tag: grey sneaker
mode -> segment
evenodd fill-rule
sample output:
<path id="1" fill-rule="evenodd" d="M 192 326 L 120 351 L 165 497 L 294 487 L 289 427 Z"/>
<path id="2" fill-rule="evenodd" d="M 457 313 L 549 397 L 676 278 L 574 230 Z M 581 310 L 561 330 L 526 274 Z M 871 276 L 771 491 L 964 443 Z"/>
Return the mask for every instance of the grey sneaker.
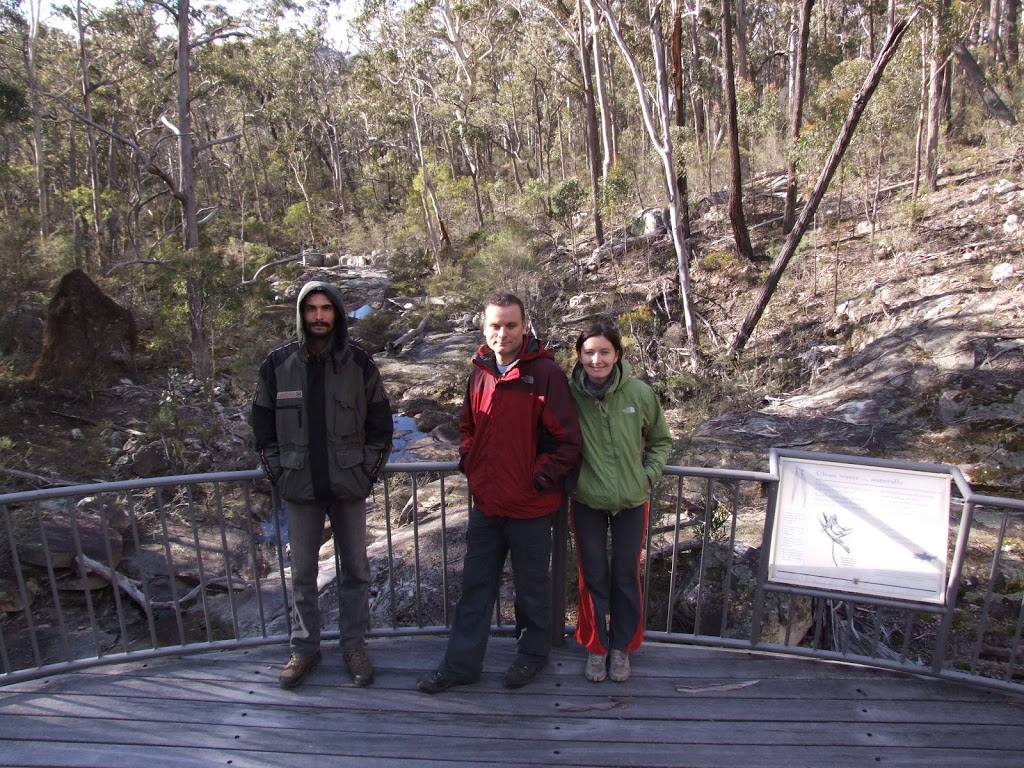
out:
<path id="1" fill-rule="evenodd" d="M 374 670 L 371 662 L 366 652 L 362 650 L 343 651 L 343 659 L 346 667 L 352 678 L 354 684 L 359 687 L 365 687 L 370 685 L 374 679 Z"/>
<path id="2" fill-rule="evenodd" d="M 321 659 L 321 652 L 318 650 L 311 654 L 303 656 L 293 654 L 280 673 L 279 682 L 280 687 L 284 689 L 292 689 L 299 685 L 307 674 Z"/>
<path id="3" fill-rule="evenodd" d="M 606 673 L 607 656 L 604 654 L 599 654 L 589 653 L 585 667 L 585 675 L 587 679 L 593 682 L 602 682 L 606 677 Z"/>
<path id="4" fill-rule="evenodd" d="M 630 664 L 629 657 L 624 651 L 618 650 L 612 650 L 610 654 L 609 673 L 609 677 L 616 682 L 623 682 L 629 679 L 630 673 Z"/>

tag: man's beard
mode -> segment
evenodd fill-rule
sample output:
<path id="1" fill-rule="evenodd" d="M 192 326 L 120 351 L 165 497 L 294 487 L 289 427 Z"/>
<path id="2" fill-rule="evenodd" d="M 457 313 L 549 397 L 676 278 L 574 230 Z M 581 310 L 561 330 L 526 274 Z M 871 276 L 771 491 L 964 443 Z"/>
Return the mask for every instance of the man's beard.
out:
<path id="1" fill-rule="evenodd" d="M 307 325 L 306 332 L 307 337 L 322 339 L 328 338 L 332 334 L 333 330 L 330 326 L 324 325 Z"/>

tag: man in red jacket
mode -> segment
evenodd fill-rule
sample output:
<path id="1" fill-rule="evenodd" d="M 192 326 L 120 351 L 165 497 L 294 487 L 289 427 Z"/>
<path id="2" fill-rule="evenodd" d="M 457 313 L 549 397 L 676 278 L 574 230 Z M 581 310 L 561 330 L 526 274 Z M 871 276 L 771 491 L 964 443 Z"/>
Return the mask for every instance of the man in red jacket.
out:
<path id="1" fill-rule="evenodd" d="M 505 688 L 522 688 L 544 668 L 551 648 L 551 531 L 554 514 L 564 507 L 564 478 L 577 461 L 581 443 L 580 428 L 567 379 L 549 351 L 528 331 L 524 303 L 512 294 L 500 294 L 486 302 L 484 316 L 484 344 L 474 358 L 461 415 L 460 467 L 466 475 L 473 500 L 467 529 L 462 594 L 456 606 L 445 657 L 437 669 L 420 677 L 416 687 L 424 693 L 438 693 L 457 685 L 475 682 L 480 678 L 504 561 L 510 553 L 515 591 L 517 654 L 504 679 Z"/>

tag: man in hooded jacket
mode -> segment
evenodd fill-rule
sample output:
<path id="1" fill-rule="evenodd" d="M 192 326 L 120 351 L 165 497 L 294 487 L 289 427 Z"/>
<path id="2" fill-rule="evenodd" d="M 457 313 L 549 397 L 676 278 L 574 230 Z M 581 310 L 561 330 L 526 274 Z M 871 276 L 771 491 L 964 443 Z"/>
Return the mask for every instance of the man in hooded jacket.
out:
<path id="1" fill-rule="evenodd" d="M 275 347 L 261 365 L 250 418 L 265 470 L 285 503 L 292 564 L 291 657 L 278 678 L 282 688 L 294 688 L 319 661 L 321 634 L 317 584 L 318 556 L 323 537 L 325 518 L 329 518 L 341 569 L 339 630 L 343 660 L 357 687 L 371 684 L 374 670 L 364 647 L 369 624 L 369 566 L 366 551 L 366 500 L 390 452 L 393 430 L 390 406 L 378 370 L 369 354 L 348 339 L 347 319 L 339 289 L 327 282 L 307 282 L 299 292 L 296 311 L 297 336 Z"/>

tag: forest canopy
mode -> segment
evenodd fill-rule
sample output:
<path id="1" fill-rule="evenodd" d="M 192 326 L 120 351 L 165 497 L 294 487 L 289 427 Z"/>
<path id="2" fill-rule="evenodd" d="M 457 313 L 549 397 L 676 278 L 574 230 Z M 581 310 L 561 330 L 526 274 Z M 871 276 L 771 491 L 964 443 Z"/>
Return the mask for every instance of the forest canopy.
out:
<path id="1" fill-rule="evenodd" d="M 944 165 L 956 162 L 956 146 L 1020 142 L 1019 0 L 896 2 L 702 0 L 474 0 L 364 0 L 350 22 L 351 50 L 331 47 L 327 5 L 296 27 L 291 3 L 257 2 L 241 10 L 204 2 L 121 0 L 100 7 L 81 0 L 59 7 L 59 24 L 38 0 L 0 0 L 0 290 L 7 306 L 74 268 L 136 288 L 155 285 L 164 292 L 168 325 L 188 336 L 192 366 L 203 375 L 217 314 L 263 264 L 304 251 L 377 253 L 398 282 L 445 294 L 486 289 L 500 269 L 529 270 L 539 248 L 556 248 L 570 277 L 579 261 L 646 208 L 666 209 L 679 271 L 678 303 L 694 353 L 700 348 L 687 274 L 694 255 L 688 221 L 702 200 L 727 191 L 734 250 L 740 260 L 771 260 L 811 193 L 845 123 L 861 107 L 835 170 L 870 220 L 880 187 L 897 180 L 933 188 Z M 750 236 L 748 222 L 759 210 L 752 191 L 755 178 L 777 195 L 782 220 L 771 240 Z M 891 57 L 872 94 L 863 87 L 889 42 Z"/>

